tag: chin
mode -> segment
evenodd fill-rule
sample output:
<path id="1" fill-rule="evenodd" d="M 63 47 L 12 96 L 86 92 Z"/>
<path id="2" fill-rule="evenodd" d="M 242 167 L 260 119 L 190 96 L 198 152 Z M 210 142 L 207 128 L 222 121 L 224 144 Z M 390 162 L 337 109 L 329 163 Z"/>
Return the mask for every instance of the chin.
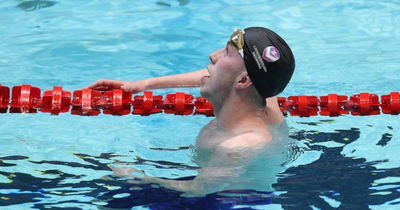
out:
<path id="1" fill-rule="evenodd" d="M 200 92 L 201 96 L 208 100 L 209 100 L 210 96 L 209 90 L 208 92 L 205 87 L 201 87 L 200 90 Z"/>

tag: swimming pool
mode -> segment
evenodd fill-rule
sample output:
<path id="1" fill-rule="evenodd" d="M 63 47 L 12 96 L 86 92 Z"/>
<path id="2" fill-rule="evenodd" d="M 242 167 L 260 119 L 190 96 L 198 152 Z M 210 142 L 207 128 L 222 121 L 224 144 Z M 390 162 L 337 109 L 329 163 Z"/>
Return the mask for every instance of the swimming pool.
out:
<path id="1" fill-rule="evenodd" d="M 208 62 L 208 54 L 224 45 L 233 28 L 242 28 L 258 25 L 271 28 L 285 38 L 295 54 L 297 66 L 293 79 L 281 96 L 300 95 L 326 95 L 331 92 L 346 95 L 368 92 L 384 95 L 398 90 L 399 78 L 397 73 L 399 68 L 400 4 L 396 1 L 349 0 L 309 1 L 254 1 L 247 3 L 236 1 L 124 1 L 112 2 L 90 1 L 8 1 L 0 2 L 0 83 L 10 87 L 23 84 L 30 84 L 47 91 L 57 84 L 70 91 L 81 89 L 99 78 L 133 80 L 184 72 L 203 68 Z M 118 162 L 129 163 L 153 176 L 180 179 L 196 175 L 198 167 L 192 160 L 194 142 L 199 131 L 211 118 L 200 116 L 184 117 L 160 114 L 143 117 L 130 115 L 121 117 L 114 116 L 82 117 L 63 114 L 59 116 L 38 113 L 34 114 L 0 114 L 0 209 L 40 209 L 175 208 L 207 209 L 220 208 L 223 203 L 233 208 L 276 209 L 398 209 L 400 200 L 400 157 L 396 154 L 400 148 L 398 130 L 400 126 L 399 116 L 384 115 L 361 117 L 345 116 L 333 118 L 319 116 L 309 118 L 287 117 L 291 138 L 310 148 L 295 152 L 297 158 L 281 173 L 276 175 L 277 181 L 272 185 L 274 193 L 262 195 L 267 199 L 249 199 L 239 202 L 214 194 L 195 199 L 180 197 L 177 192 L 149 185 L 136 186 L 113 180 L 100 179 L 111 173 L 109 165 Z M 198 96 L 199 89 L 183 89 L 182 91 Z M 160 95 L 176 92 L 176 89 L 154 91 Z"/>

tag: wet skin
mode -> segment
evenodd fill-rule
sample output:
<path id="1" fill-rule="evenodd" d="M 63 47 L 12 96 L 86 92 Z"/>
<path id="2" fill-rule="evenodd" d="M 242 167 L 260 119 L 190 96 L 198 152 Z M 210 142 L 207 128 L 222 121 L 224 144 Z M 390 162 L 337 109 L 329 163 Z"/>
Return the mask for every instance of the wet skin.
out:
<path id="1" fill-rule="evenodd" d="M 274 179 L 269 177 L 275 177 L 275 174 L 281 170 L 281 165 L 284 158 L 281 154 L 285 154 L 282 150 L 288 139 L 286 134 L 280 131 L 287 128 L 279 109 L 276 99 L 269 99 L 273 105 L 266 108 L 256 109 L 245 100 L 249 85 L 252 85 L 244 66 L 244 62 L 237 50 L 228 43 L 225 47 L 210 54 L 210 64 L 206 67 L 210 76 L 204 76 L 201 80 L 201 94 L 213 103 L 216 119 L 207 124 L 200 132 L 196 142 L 193 160 L 200 168 L 196 177 L 192 180 L 185 181 L 169 180 L 147 176 L 142 172 L 133 168 L 119 167 L 112 167 L 115 176 L 136 178 L 131 182 L 154 183 L 163 187 L 183 192 L 183 196 L 201 196 L 215 192 L 233 189 L 250 189 L 264 191 L 270 191 Z M 133 173 L 142 174 L 139 176 L 133 175 Z M 273 137 L 272 133 L 279 134 Z"/>

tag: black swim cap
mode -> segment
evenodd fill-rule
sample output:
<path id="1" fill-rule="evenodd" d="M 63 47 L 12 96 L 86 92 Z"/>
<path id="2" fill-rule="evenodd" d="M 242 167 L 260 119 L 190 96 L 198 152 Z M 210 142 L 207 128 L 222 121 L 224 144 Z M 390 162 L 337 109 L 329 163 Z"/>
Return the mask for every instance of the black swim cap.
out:
<path id="1" fill-rule="evenodd" d="M 259 94 L 264 98 L 275 96 L 282 92 L 284 90 L 291 78 L 295 68 L 295 62 L 293 54 L 287 43 L 278 35 L 274 32 L 268 29 L 260 27 L 251 27 L 243 30 L 242 33 L 243 39 L 238 42 L 238 38 L 233 38 L 236 40 L 232 40 L 233 34 L 231 37 L 231 42 L 237 42 L 234 44 L 239 44 L 243 45 L 243 51 L 239 50 L 239 52 L 242 56 L 250 78 Z M 235 32 L 240 33 L 237 29 Z"/>

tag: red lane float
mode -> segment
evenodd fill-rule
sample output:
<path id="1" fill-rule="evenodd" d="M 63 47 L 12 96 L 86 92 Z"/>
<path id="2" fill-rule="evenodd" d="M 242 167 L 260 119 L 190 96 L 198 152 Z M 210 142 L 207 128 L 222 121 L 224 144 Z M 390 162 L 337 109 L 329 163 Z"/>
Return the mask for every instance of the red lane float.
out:
<path id="1" fill-rule="evenodd" d="M 71 103 L 71 92 L 62 90 L 62 87 L 56 86 L 52 88 L 54 89 L 52 90 L 46 90 L 43 95 L 41 108 L 40 109 L 41 112 L 55 114 L 53 115 L 57 115 L 60 113 L 65 113 L 69 111 Z"/>
<path id="2" fill-rule="evenodd" d="M 388 95 L 385 95 L 381 96 L 381 101 L 382 111 L 384 114 L 388 114 L 397 115 L 400 113 L 400 99 L 399 92 L 392 92 Z"/>
<path id="3" fill-rule="evenodd" d="M 84 89 L 82 90 L 78 90 L 73 92 L 73 98 L 71 103 L 72 107 L 71 114 L 74 115 L 79 115 L 96 116 L 100 114 L 100 110 L 96 106 L 95 108 L 96 102 L 99 102 L 99 104 L 102 104 L 102 96 L 101 92 L 90 89 Z"/>
<path id="4" fill-rule="evenodd" d="M 318 111 L 319 111 L 318 107 L 319 101 L 317 97 L 315 96 L 290 96 L 289 98 L 288 96 L 289 103 L 288 101 L 287 105 L 293 108 L 290 111 L 290 115 L 293 116 L 301 116 L 305 117 L 314 116 L 318 115 Z"/>
<path id="5" fill-rule="evenodd" d="M 189 115 L 193 113 L 194 105 L 193 103 L 194 97 L 191 95 L 180 92 L 178 92 L 174 94 L 168 94 L 162 104 L 162 107 L 164 111 L 164 113 L 168 114 L 185 115 Z"/>
<path id="6" fill-rule="evenodd" d="M 279 108 L 280 106 L 280 110 L 286 117 L 289 111 L 293 110 L 292 103 L 291 101 L 287 101 L 287 98 L 285 97 L 277 97 L 278 103 Z"/>
<path id="7" fill-rule="evenodd" d="M 0 113 L 6 113 L 8 109 L 10 97 L 10 89 L 8 87 L 0 85 Z"/>
<path id="8" fill-rule="evenodd" d="M 380 105 L 378 96 L 375 94 L 363 93 L 359 93 L 361 94 L 357 94 L 350 97 L 350 101 L 352 101 L 355 103 L 355 107 L 354 111 L 351 112 L 352 115 L 359 115 L 363 116 L 368 115 L 376 115 L 380 114 L 380 111 L 379 107 Z"/>
<path id="9" fill-rule="evenodd" d="M 132 114 L 142 115 L 143 116 L 147 116 L 151 114 L 160 113 L 162 112 L 161 106 L 162 102 L 162 97 L 161 95 L 153 96 L 153 92 L 147 91 L 145 91 L 143 96 L 136 96 L 134 97 L 134 101 L 132 102 L 133 106 L 133 110 Z"/>
<path id="10" fill-rule="evenodd" d="M 214 112 L 212 104 L 206 99 L 202 97 L 197 97 L 195 103 L 196 111 L 195 109 L 195 114 L 203 114 L 207 116 L 214 116 Z"/>
<path id="11" fill-rule="evenodd" d="M 337 116 L 347 114 L 349 114 L 349 111 L 345 110 L 344 106 L 346 102 L 347 98 L 347 96 L 340 96 L 336 94 L 330 94 L 327 96 L 321 96 L 320 99 L 320 109 L 321 107 L 320 115 L 325 116 L 332 116 L 330 117 Z"/>
<path id="12" fill-rule="evenodd" d="M 41 91 L 40 89 L 36 87 L 32 87 L 31 85 L 24 85 L 20 86 L 14 86 L 12 89 L 12 97 L 11 102 L 10 113 L 36 113 L 40 106 L 41 102 Z"/>
<path id="13" fill-rule="evenodd" d="M 203 97 L 197 97 L 195 101 L 193 96 L 180 92 L 173 94 L 169 94 L 164 98 L 160 95 L 153 95 L 153 92 L 146 91 L 141 95 L 136 95 L 132 101 L 132 94 L 119 89 L 108 91 L 103 93 L 90 89 L 77 90 L 73 92 L 73 96 L 71 101 L 71 92 L 65 91 L 60 87 L 57 86 L 50 90 L 45 91 L 42 99 L 40 89 L 29 85 L 15 86 L 12 89 L 12 95 L 10 103 L 10 88 L 0 85 L 0 113 L 6 113 L 10 105 L 10 113 L 36 113 L 38 109 L 42 112 L 56 115 L 68 112 L 72 105 L 71 114 L 76 115 L 95 116 L 100 114 L 102 109 L 104 114 L 115 115 L 126 115 L 130 113 L 145 116 L 152 114 L 163 112 L 167 114 L 183 115 L 198 114 L 202 114 L 208 116 L 214 116 L 214 111 L 211 103 Z M 323 116 L 329 116 L 333 117 L 350 114 L 356 116 L 363 116 L 380 114 L 381 108 L 383 114 L 400 115 L 400 96 L 399 92 L 392 92 L 388 95 L 382 95 L 379 102 L 379 96 L 375 94 L 365 93 L 355 94 L 350 97 L 334 94 L 330 94 L 326 96 L 300 96 L 278 97 L 278 103 L 281 111 L 286 115 L 305 117 L 316 116 L 318 113 Z M 131 113 L 131 106 L 133 106 L 133 110 Z"/>
<path id="14" fill-rule="evenodd" d="M 99 101 L 97 101 L 97 105 L 102 105 L 103 107 L 103 114 L 116 115 L 126 115 L 130 114 L 131 108 L 131 102 L 132 94 L 130 93 L 124 92 L 124 91 L 120 89 L 116 89 L 112 91 L 108 91 L 104 93 L 103 98 L 105 100 Z M 106 103 L 103 105 L 98 102 L 102 102 L 103 101 Z"/>

